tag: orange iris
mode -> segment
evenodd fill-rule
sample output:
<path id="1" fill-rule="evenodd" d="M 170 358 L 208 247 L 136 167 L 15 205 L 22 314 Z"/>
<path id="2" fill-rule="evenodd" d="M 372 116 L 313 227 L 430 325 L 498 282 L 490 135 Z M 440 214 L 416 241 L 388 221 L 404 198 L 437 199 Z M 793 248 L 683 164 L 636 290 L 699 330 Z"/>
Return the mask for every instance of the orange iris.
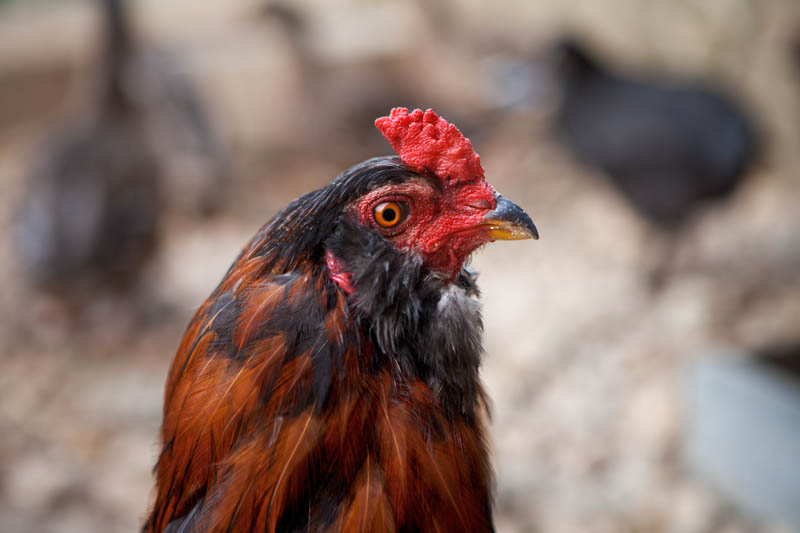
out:
<path id="1" fill-rule="evenodd" d="M 378 204 L 374 209 L 374 217 L 376 222 L 383 228 L 391 228 L 397 226 L 402 221 L 403 215 L 403 211 L 402 207 L 399 203 L 390 201 Z"/>

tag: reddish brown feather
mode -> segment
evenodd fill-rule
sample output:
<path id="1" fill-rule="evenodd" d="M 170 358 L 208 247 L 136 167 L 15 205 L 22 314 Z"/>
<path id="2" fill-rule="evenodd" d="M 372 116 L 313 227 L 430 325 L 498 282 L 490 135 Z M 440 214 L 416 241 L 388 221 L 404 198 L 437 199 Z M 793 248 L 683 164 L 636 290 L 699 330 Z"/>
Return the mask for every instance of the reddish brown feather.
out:
<path id="1" fill-rule="evenodd" d="M 393 510 L 386 493 L 382 470 L 372 458 L 368 456 L 363 465 L 353 486 L 349 504 L 346 511 L 342 513 L 336 531 L 350 532 L 377 533 L 390 533 L 396 531 L 396 523 Z"/>
<path id="2" fill-rule="evenodd" d="M 316 529 L 332 531 L 392 531 L 397 529 L 435 531 L 490 530 L 488 491 L 491 482 L 482 423 L 449 420 L 429 387 L 419 380 L 399 379 L 394 367 L 368 372 L 367 362 L 372 360 L 376 349 L 362 337 L 359 345 L 352 344 L 354 324 L 344 294 L 337 291 L 333 308 L 325 311 L 325 278 L 309 268 L 287 287 L 270 281 L 271 275 L 263 272 L 264 258 L 252 258 L 244 253 L 208 301 L 198 310 L 179 347 L 166 386 L 162 438 L 165 446 L 157 466 L 158 491 L 152 515 L 145 526 L 145 532 L 160 532 L 171 522 L 187 515 L 195 505 L 203 505 L 197 517 L 204 531 L 277 531 L 283 516 L 316 490 L 311 480 L 335 477 L 349 487 L 330 524 L 319 518 Z M 344 346 L 339 363 L 314 361 L 310 352 L 288 355 L 289 339 L 279 331 L 260 338 L 263 326 L 274 314 L 300 306 L 311 294 L 321 308 L 324 337 L 330 343 Z M 315 406 L 312 394 L 315 364 L 329 364 L 334 377 L 324 406 Z M 226 292 L 233 295 L 239 310 L 228 341 L 218 329 L 227 310 L 214 308 Z M 308 501 L 309 519 L 324 512 L 316 503 Z"/>
<path id="3" fill-rule="evenodd" d="M 253 294 L 248 294 L 248 303 L 239 316 L 236 328 L 233 333 L 233 340 L 238 351 L 241 351 L 245 343 L 253 337 L 253 330 L 259 326 L 263 321 L 274 313 L 277 305 L 282 302 L 284 296 L 282 287 L 278 285 L 269 285 L 259 289 Z"/>
<path id="4" fill-rule="evenodd" d="M 290 492 L 298 490 L 298 485 L 303 486 L 305 477 L 296 475 L 300 465 L 304 462 L 320 437 L 321 425 L 310 410 L 295 418 L 284 422 L 274 442 L 270 434 L 264 433 L 247 445 L 239 449 L 226 459 L 220 467 L 221 476 L 217 500 L 205 526 L 211 531 L 224 530 L 229 527 L 234 531 L 276 531 L 276 525 Z M 264 449 L 270 449 L 273 453 L 265 454 Z"/>

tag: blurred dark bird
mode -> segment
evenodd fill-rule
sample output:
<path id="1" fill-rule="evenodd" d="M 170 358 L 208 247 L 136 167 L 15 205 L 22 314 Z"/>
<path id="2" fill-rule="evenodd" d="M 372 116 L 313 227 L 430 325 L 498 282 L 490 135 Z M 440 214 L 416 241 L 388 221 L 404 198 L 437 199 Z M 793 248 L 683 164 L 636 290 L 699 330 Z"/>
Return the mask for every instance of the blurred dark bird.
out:
<path id="1" fill-rule="evenodd" d="M 538 237 L 532 221 L 519 207 L 502 197 L 485 181 L 480 159 L 458 130 L 432 111 L 397 109 L 375 123 L 401 157 L 372 158 L 347 170 L 327 186 L 299 198 L 282 210 L 256 234 L 188 326 L 167 380 L 155 503 L 144 532 L 216 531 L 492 531 L 491 477 L 485 431 L 487 400 L 479 380 L 482 328 L 475 275 L 464 267 L 465 258 L 486 242 Z"/>
<path id="2" fill-rule="evenodd" d="M 139 103 L 130 93 L 130 58 L 134 44 L 119 0 L 103 0 L 103 47 L 98 76 L 93 88 L 92 106 L 79 117 L 64 124 L 53 133 L 35 158 L 16 228 L 20 257 L 26 272 L 36 284 L 73 297 L 102 286 L 125 288 L 135 284 L 141 269 L 156 249 L 160 207 L 160 163 L 156 152 L 149 142 Z"/>
<path id="3" fill-rule="evenodd" d="M 578 42 L 566 40 L 556 46 L 557 79 L 562 93 L 557 116 L 557 123 L 565 143 L 582 161 L 603 171 L 628 202 L 644 217 L 656 226 L 668 230 L 677 230 L 696 211 L 710 202 L 728 197 L 742 180 L 757 151 L 754 129 L 743 112 L 723 96 L 709 89 L 693 85 L 672 85 L 630 78 L 611 72 Z"/>
<path id="4" fill-rule="evenodd" d="M 86 300 L 97 288 L 129 289 L 137 285 L 143 268 L 157 248 L 160 215 L 167 198 L 172 202 L 192 201 L 194 210 L 207 211 L 215 209 L 224 195 L 224 158 L 200 105 L 186 80 L 165 62 L 165 56 L 143 53 L 133 34 L 132 26 L 123 0 L 97 0 L 102 16 L 101 56 L 81 114 L 60 125 L 36 154 L 18 215 L 17 240 L 22 263 L 35 284 L 75 300 Z"/>

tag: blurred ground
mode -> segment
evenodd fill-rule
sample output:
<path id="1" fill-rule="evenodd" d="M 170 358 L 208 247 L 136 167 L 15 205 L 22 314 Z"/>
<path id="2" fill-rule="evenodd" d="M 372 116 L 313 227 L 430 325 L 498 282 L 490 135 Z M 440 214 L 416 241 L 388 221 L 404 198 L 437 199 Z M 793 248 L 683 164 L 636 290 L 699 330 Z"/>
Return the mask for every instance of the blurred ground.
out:
<path id="1" fill-rule="evenodd" d="M 312 30 L 306 44 L 315 59 L 313 79 L 338 93 L 313 90 L 284 26 L 258 16 L 258 4 L 242 0 L 212 3 L 136 1 L 138 29 L 150 45 L 170 47 L 195 79 L 230 150 L 233 168 L 230 199 L 224 214 L 209 219 L 182 212 L 169 212 L 162 249 L 148 277 L 159 312 L 133 331 L 119 302 L 100 302 L 89 312 L 89 324 L 76 332 L 54 303 L 26 288 L 9 239 L 0 239 L 0 530 L 11 532 L 134 531 L 146 512 L 157 446 L 162 386 L 185 324 L 253 232 L 291 198 L 325 183 L 351 163 L 389 151 L 375 130 L 365 142 L 348 143 L 339 113 L 386 94 L 380 73 L 404 80 L 411 98 L 437 109 L 471 135 L 493 185 L 527 209 L 542 232 L 541 241 L 491 245 L 475 259 L 484 295 L 487 355 L 483 373 L 495 405 L 493 427 L 499 531 L 592 532 L 629 531 L 720 532 L 791 531 L 788 526 L 747 515 L 688 470 L 682 457 L 684 375 L 689 364 L 710 350 L 730 345 L 748 349 L 772 342 L 797 340 L 800 319 L 800 150 L 800 74 L 792 69 L 788 46 L 800 30 L 800 6 L 790 0 L 658 1 L 496 2 L 490 10 L 476 0 L 435 2 L 300 1 Z M 768 146 L 751 179 L 727 204 L 706 214 L 684 237 L 678 260 L 680 270 L 659 294 L 649 294 L 644 274 L 658 240 L 602 180 L 577 165 L 551 137 L 544 110 L 522 110 L 491 121 L 480 79 L 480 60 L 485 54 L 533 49 L 564 30 L 579 32 L 625 67 L 709 78 L 733 92 L 759 123 Z M 0 221 L 7 236 L 24 173 L 42 135 L 75 106 L 93 61 L 95 17 L 89 1 L 0 1 Z M 302 113 L 321 98 L 329 106 L 316 104 L 317 116 Z"/>

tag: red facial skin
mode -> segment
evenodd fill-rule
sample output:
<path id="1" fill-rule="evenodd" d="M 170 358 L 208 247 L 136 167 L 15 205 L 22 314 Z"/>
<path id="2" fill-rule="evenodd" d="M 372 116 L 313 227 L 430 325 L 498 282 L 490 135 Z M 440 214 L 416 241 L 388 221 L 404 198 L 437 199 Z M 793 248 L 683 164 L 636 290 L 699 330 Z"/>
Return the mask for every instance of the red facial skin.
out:
<path id="1" fill-rule="evenodd" d="M 332 280 L 348 295 L 354 293 L 354 288 L 351 281 L 351 274 L 347 271 L 345 266 L 341 260 L 340 260 L 329 251 L 327 251 L 325 255 L 326 264 Z"/>
<path id="2" fill-rule="evenodd" d="M 362 198 L 351 208 L 351 212 L 363 225 L 374 228 L 399 249 L 415 251 L 421 255 L 425 263 L 430 269 L 440 273 L 448 280 L 452 280 L 459 272 L 465 260 L 474 250 L 491 240 L 485 228 L 480 225 L 485 215 L 496 207 L 494 189 L 484 180 L 443 184 L 420 178 L 405 183 L 385 186 L 373 191 Z M 408 215 L 394 228 L 383 228 L 375 221 L 374 208 L 384 202 L 404 202 L 408 207 Z M 341 268 L 331 269 L 332 274 L 340 276 Z"/>

